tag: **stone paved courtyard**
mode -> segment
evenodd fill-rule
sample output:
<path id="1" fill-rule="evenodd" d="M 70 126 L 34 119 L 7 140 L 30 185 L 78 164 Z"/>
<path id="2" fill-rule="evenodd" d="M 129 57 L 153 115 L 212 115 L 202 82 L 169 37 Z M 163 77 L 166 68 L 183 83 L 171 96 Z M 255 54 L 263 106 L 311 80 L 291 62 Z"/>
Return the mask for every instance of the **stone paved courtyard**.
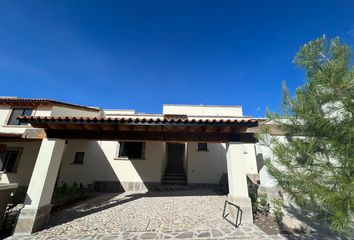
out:
<path id="1" fill-rule="evenodd" d="M 226 196 L 218 194 L 210 189 L 203 190 L 164 192 L 134 193 L 130 192 L 119 194 L 105 194 L 95 198 L 77 204 L 70 208 L 56 212 L 52 215 L 48 225 L 45 229 L 31 236 L 23 237 L 11 237 L 11 239 L 190 239 L 192 238 L 201 239 L 286 239 L 280 236 L 268 236 L 253 224 L 243 224 L 237 228 L 223 218 L 222 215 Z"/>

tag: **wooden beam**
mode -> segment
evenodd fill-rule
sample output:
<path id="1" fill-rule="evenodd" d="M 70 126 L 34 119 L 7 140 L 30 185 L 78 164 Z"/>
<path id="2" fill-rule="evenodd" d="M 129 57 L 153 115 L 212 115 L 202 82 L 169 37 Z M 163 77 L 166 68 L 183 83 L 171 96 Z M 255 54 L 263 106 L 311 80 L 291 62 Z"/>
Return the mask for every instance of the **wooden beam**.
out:
<path id="1" fill-rule="evenodd" d="M 85 129 L 84 125 L 78 124 L 68 124 L 66 125 L 67 129 L 74 130 L 83 130 Z"/>
<path id="2" fill-rule="evenodd" d="M 232 130 L 230 126 L 222 126 L 224 127 L 220 127 L 219 131 L 221 132 L 219 133 L 228 133 L 232 132 Z"/>
<path id="3" fill-rule="evenodd" d="M 191 126 L 189 129 L 190 132 L 195 133 L 202 132 L 202 127 L 200 126 Z"/>
<path id="4" fill-rule="evenodd" d="M 116 130 L 116 126 L 111 124 L 102 124 L 100 125 L 102 130 L 107 131 L 115 131 Z"/>
<path id="5" fill-rule="evenodd" d="M 245 133 L 239 134 L 221 133 L 217 133 L 209 132 L 211 133 L 201 132 L 197 134 L 189 132 L 160 132 L 138 131 L 91 131 L 69 130 L 60 130 L 48 129 L 46 132 L 48 137 L 52 138 L 73 139 L 83 139 L 106 140 L 141 140 L 149 141 L 147 140 L 156 141 L 180 141 L 211 142 L 227 142 L 231 141 L 248 142 L 257 142 L 253 134 Z"/>
<path id="6" fill-rule="evenodd" d="M 148 126 L 147 129 L 147 131 L 152 132 L 161 132 L 162 130 L 162 126 Z"/>
<path id="7" fill-rule="evenodd" d="M 218 132 L 218 127 L 216 126 L 207 126 L 205 130 L 205 132 Z"/>
<path id="8" fill-rule="evenodd" d="M 134 125 L 136 126 L 132 126 L 132 131 L 146 131 L 147 130 L 147 126 L 141 125 Z"/>
<path id="9" fill-rule="evenodd" d="M 54 124 L 49 123 L 48 126 L 49 128 L 54 129 L 67 129 L 65 124 L 58 124 L 52 123 Z"/>
<path id="10" fill-rule="evenodd" d="M 120 131 L 130 131 L 131 127 L 128 125 L 118 125 L 117 130 Z"/>
<path id="11" fill-rule="evenodd" d="M 9 142 L 32 142 L 41 141 L 41 139 L 29 139 L 23 138 L 25 139 L 21 138 L 0 138 L 0 142 L 4 143 Z"/>
<path id="12" fill-rule="evenodd" d="M 100 130 L 100 127 L 96 124 L 83 124 L 84 128 L 87 130 L 91 131 L 95 131 Z"/>

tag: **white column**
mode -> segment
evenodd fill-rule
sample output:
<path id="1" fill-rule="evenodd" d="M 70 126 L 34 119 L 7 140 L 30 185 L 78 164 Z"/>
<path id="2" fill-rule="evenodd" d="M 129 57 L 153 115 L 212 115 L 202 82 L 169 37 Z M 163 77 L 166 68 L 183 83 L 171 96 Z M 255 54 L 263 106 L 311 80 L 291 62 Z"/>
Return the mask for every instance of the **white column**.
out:
<path id="1" fill-rule="evenodd" d="M 14 231 L 14 235 L 27 235 L 36 231 L 46 223 L 50 215 L 51 205 L 50 205 L 55 183 L 57 176 L 65 144 L 65 140 L 53 139 L 44 138 L 42 142 L 37 158 L 27 192 L 24 208 L 21 211 Z"/>
<path id="2" fill-rule="evenodd" d="M 226 147 L 228 178 L 229 190 L 228 201 L 238 206 L 242 211 L 242 216 L 241 223 L 252 223 L 253 221 L 251 200 L 248 194 L 247 176 L 246 176 L 244 152 L 243 148 L 242 143 L 236 142 L 227 143 Z M 230 206 L 231 214 L 235 216 L 236 215 L 235 208 Z"/>

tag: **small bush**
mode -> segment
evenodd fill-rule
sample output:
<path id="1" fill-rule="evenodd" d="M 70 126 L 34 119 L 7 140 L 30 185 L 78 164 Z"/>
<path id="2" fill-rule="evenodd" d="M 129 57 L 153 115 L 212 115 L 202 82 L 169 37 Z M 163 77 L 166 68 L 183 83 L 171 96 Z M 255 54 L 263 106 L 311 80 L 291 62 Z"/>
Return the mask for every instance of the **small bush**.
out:
<path id="1" fill-rule="evenodd" d="M 77 182 L 74 182 L 72 185 L 71 189 L 71 193 L 74 194 L 76 194 L 78 186 Z"/>
<path id="2" fill-rule="evenodd" d="M 257 208 L 260 213 L 267 216 L 269 214 L 270 210 L 270 206 L 268 202 L 268 199 L 267 194 L 263 193 L 262 193 L 258 195 L 257 204 Z"/>
<path id="3" fill-rule="evenodd" d="M 272 201 L 273 207 L 273 213 L 277 222 L 279 223 L 282 222 L 284 215 L 283 210 L 282 212 L 283 207 L 283 203 L 284 203 L 282 199 L 278 198 Z"/>
<path id="4" fill-rule="evenodd" d="M 257 200 L 257 194 L 253 193 L 251 194 L 250 195 L 252 207 L 252 211 L 254 218 L 255 216 L 256 215 L 258 211 Z"/>

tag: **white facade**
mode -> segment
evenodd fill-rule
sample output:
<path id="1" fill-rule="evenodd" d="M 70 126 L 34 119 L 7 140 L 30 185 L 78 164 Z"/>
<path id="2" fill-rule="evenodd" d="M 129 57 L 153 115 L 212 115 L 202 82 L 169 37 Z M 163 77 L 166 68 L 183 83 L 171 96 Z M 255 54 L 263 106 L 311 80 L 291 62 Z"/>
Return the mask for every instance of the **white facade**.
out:
<path id="1" fill-rule="evenodd" d="M 228 174 L 230 193 L 230 201 L 236 202 L 245 209 L 245 221 L 251 221 L 250 202 L 247 191 L 247 174 L 259 174 L 259 168 L 254 143 L 230 142 L 165 141 L 139 140 L 142 144 L 142 154 L 137 158 L 128 158 L 120 153 L 124 150 L 122 144 L 129 144 L 130 140 L 94 140 L 50 139 L 38 134 L 32 139 L 28 139 L 26 131 L 33 129 L 30 125 L 7 125 L 13 108 L 21 108 L 21 100 L 15 104 L 0 104 L 0 132 L 1 146 L 5 146 L 5 152 L 14 149 L 20 149 L 21 153 L 15 167 L 11 172 L 5 171 L 0 172 L 0 183 L 18 183 L 27 193 L 24 210 L 15 232 L 33 232 L 39 222 L 45 222 L 45 219 L 37 219 L 38 216 L 44 216 L 51 211 L 47 206 L 50 202 L 54 186 L 54 181 L 58 185 L 65 183 L 70 186 L 76 183 L 85 186 L 99 186 L 105 189 L 128 191 L 143 190 L 154 190 L 163 183 L 166 176 L 171 169 L 171 157 L 168 153 L 168 146 L 175 145 L 181 146 L 181 152 L 174 153 L 181 162 L 187 185 L 192 186 L 218 186 L 223 175 Z M 252 118 L 243 116 L 242 106 L 203 106 L 181 105 L 163 105 L 163 114 L 140 114 L 132 110 L 102 110 L 55 103 L 37 106 L 34 102 L 32 116 L 51 117 L 92 117 L 148 119 L 162 121 L 166 118 L 176 116 L 197 121 L 207 121 L 211 119 L 215 122 L 230 121 L 243 122 Z M 80 154 L 82 162 L 75 162 L 75 158 Z M 36 201 L 27 198 L 31 195 Z M 32 223 L 28 227 L 28 220 Z M 203 148 L 198 148 L 201 143 Z M 214 134 L 220 134 L 217 130 Z M 10 141 L 6 141 L 9 137 Z"/>
<path id="2" fill-rule="evenodd" d="M 117 154 L 119 150 L 119 141 L 111 141 L 69 140 L 66 144 L 59 172 L 58 183 L 66 182 L 69 186 L 74 183 L 92 184 L 96 181 L 119 181 L 125 190 L 132 190 L 127 186 L 132 183 L 160 183 L 166 167 L 166 143 L 159 141 L 145 141 L 145 154 L 144 159 L 132 160 L 119 158 Z M 188 183 L 195 184 L 218 184 L 222 175 L 227 172 L 226 155 L 226 143 L 208 143 L 208 151 L 198 151 L 197 142 L 188 142 L 186 146 L 185 167 Z M 23 148 L 17 171 L 13 173 L 1 173 L 1 183 L 17 182 L 21 186 L 28 186 L 31 174 L 40 146 L 40 141 L 37 142 L 26 142 L 6 143 L 8 148 L 15 147 Z M 189 116 L 231 118 L 242 118 L 242 107 L 209 106 L 174 105 L 163 105 L 163 114 L 185 114 Z M 109 117 L 121 116 L 130 117 L 149 117 L 162 118 L 162 114 L 138 114 L 133 110 L 104 110 L 100 113 L 59 106 L 39 107 L 33 110 L 33 116 L 98 116 L 103 115 Z M 257 165 L 254 144 L 244 143 L 243 152 L 246 170 L 248 174 L 257 174 Z M 0 131 L 22 133 L 31 126 L 10 126 L 6 125 L 11 112 L 12 106 L 0 107 Z M 76 152 L 85 152 L 83 164 L 73 164 Z"/>

